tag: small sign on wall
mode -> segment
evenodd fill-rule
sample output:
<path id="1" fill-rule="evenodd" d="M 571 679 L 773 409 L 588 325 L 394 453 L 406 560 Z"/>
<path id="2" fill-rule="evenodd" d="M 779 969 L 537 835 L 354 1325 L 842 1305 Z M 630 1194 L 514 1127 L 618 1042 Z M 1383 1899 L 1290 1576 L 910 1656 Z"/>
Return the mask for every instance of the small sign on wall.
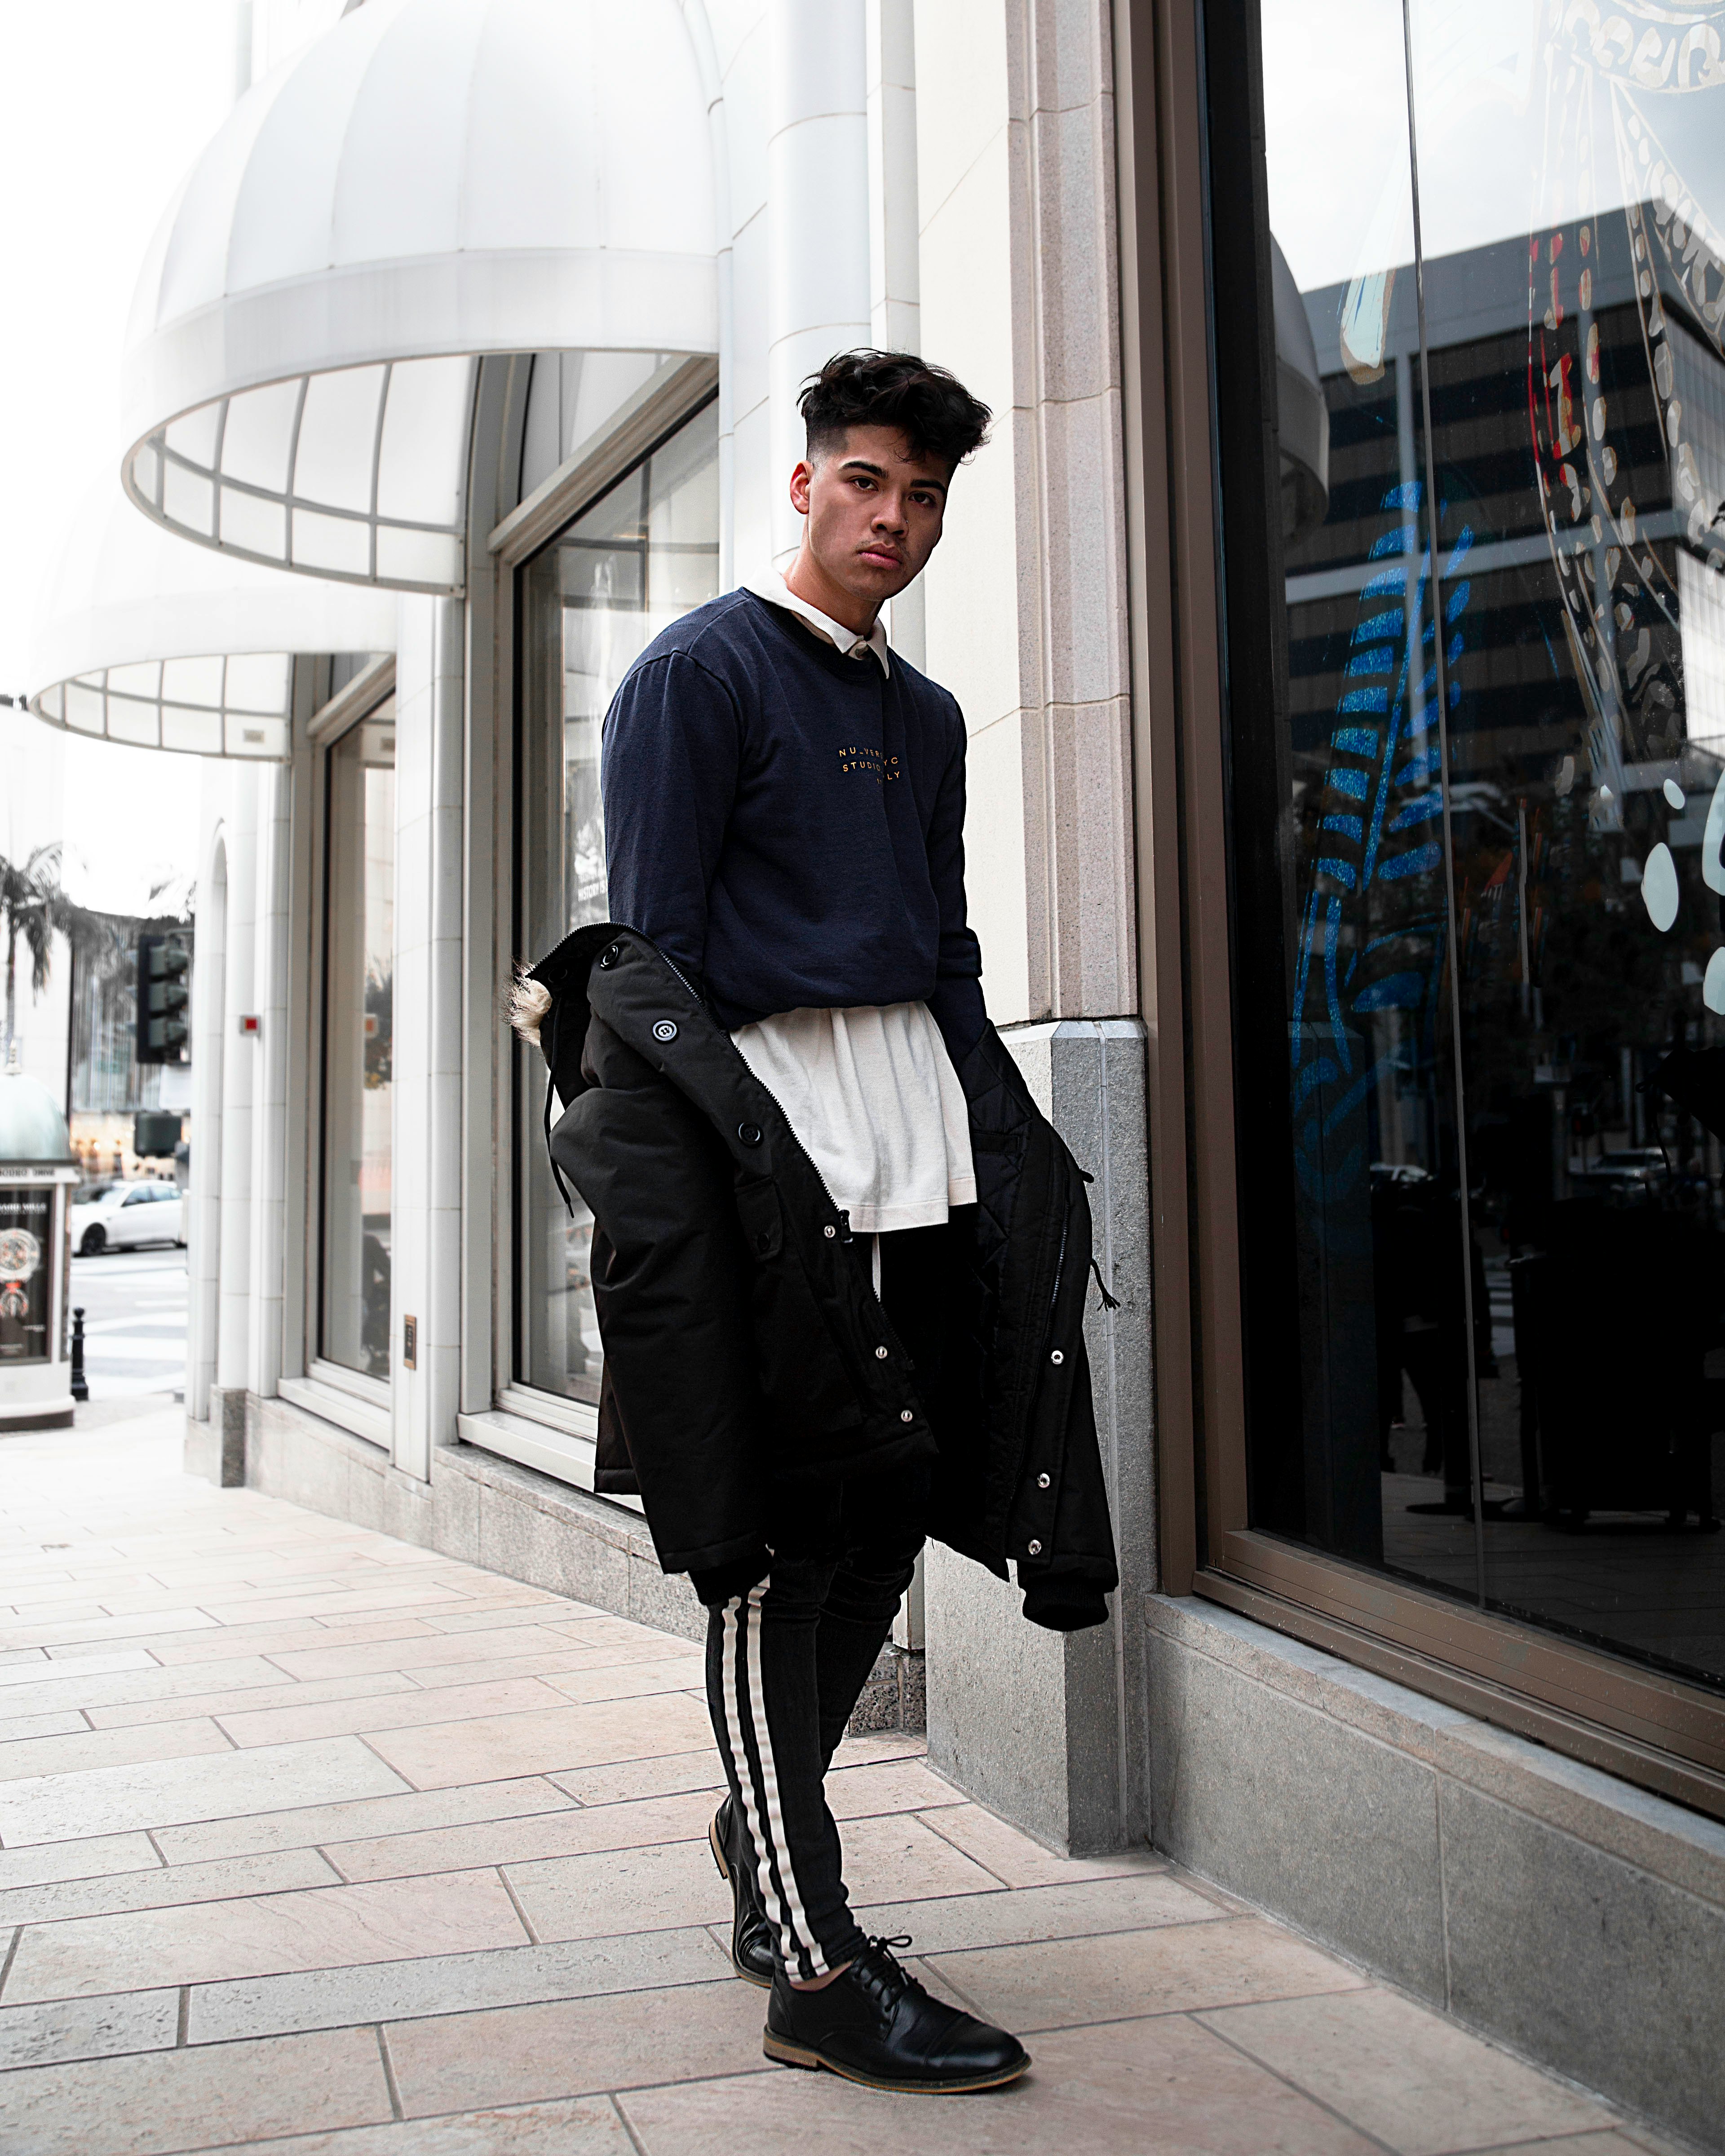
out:
<path id="1" fill-rule="evenodd" d="M 416 1369 L 417 1341 L 417 1317 L 407 1314 L 403 1318 L 403 1358 L 404 1367 L 409 1369 Z"/>

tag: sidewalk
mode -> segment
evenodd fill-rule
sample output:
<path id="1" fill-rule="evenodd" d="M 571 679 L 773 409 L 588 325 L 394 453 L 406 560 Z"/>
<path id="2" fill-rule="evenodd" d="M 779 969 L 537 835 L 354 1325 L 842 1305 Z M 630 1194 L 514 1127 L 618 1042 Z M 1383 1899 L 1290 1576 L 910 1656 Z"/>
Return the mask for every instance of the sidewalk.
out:
<path id="1" fill-rule="evenodd" d="M 265 2144 L 285 2156 L 811 2156 L 1189 2151 L 1428 2156 L 1536 2144 L 1556 2156 L 1620 2156 L 1669 2147 L 1592 2100 L 1489 2047 L 1150 1856 L 1085 1863 L 1056 1859 L 938 1780 L 904 1738 L 847 1742 L 832 1782 L 855 1900 L 869 1931 L 910 1934 L 924 1980 L 1024 2035 L 1036 2066 L 1013 2091 L 936 2103 L 768 2066 L 759 2049 L 763 1996 L 728 1974 L 723 1890 L 704 1840 L 717 1785 L 696 1653 L 685 1642 L 247 1491 L 220 1491 L 178 1473 L 181 1418 L 177 1412 L 0 1440 L 0 2148 L 9 2156 L 132 2156 Z"/>

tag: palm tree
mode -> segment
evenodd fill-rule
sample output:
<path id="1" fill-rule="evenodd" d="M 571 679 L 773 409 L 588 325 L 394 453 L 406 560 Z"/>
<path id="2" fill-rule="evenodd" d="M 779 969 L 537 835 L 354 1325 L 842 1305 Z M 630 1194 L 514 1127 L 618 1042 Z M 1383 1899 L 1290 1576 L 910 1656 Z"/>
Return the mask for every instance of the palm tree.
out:
<path id="1" fill-rule="evenodd" d="M 6 947 L 5 1054 L 9 1061 L 16 1029 L 16 951 L 21 936 L 31 957 L 33 992 L 39 995 L 49 979 L 53 932 L 68 927 L 68 903 L 59 886 L 60 844 L 55 842 L 35 848 L 22 867 L 0 855 L 0 927 L 3 927 Z"/>

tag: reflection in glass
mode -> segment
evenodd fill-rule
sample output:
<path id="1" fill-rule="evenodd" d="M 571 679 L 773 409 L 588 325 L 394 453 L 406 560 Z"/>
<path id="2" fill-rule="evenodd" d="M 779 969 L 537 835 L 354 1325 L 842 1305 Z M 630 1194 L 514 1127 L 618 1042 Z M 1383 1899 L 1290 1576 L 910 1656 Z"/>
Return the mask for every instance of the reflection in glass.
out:
<path id="1" fill-rule="evenodd" d="M 393 698 L 341 738 L 326 756 L 326 862 L 321 1352 L 326 1359 L 368 1376 L 388 1378 L 390 1335 L 395 725 Z"/>
<path id="2" fill-rule="evenodd" d="M 1264 0 L 1266 129 L 1282 511 L 1268 562 L 1282 708 L 1232 711 L 1245 1025 L 1261 1052 L 1242 1069 L 1260 1254 L 1253 1353 L 1300 1371 L 1300 1415 L 1254 1416 L 1250 1464 L 1254 1524 L 1457 1593 L 1712 1683 L 1725 1683 L 1725 1548 L 1712 1532 L 1725 1437 L 1725 9 L 1470 9 L 1416 0 L 1401 8 L 1363 11 L 1340 0 Z M 1271 1036 L 1286 1044 L 1284 1102 L 1263 1091 Z"/>
<path id="3" fill-rule="evenodd" d="M 599 760 L 600 726 L 612 696 L 634 659 L 673 620 L 718 593 L 717 407 L 709 404 L 534 558 L 521 576 L 523 668 L 521 827 L 524 948 L 542 957 L 577 926 L 607 918 Z M 556 1188 L 539 1136 L 543 1075 L 522 1060 L 517 1129 L 530 1141 L 517 1146 L 521 1230 L 519 1367 L 526 1383 L 567 1396 L 597 1402 L 600 1351 L 590 1282 L 592 1217 L 575 1194 L 571 1214 Z"/>

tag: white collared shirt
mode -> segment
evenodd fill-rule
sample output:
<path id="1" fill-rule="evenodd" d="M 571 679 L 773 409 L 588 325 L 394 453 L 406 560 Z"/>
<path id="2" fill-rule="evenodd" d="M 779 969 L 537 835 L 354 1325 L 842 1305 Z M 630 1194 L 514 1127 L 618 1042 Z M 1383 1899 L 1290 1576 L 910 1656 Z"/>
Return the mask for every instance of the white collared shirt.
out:
<path id="1" fill-rule="evenodd" d="M 855 1233 L 876 1235 L 944 1222 L 952 1206 L 975 1203 L 976 1191 L 966 1100 L 942 1035 L 926 1003 L 915 1002 L 884 1008 L 809 1009 L 777 1014 L 738 1029 L 732 1037 L 752 1069 L 778 1099 L 793 1130 L 816 1165 L 836 1205 L 848 1211 Z M 791 612 L 845 656 L 860 660 L 871 654 L 891 680 L 887 640 L 879 619 L 866 638 L 845 628 L 798 598 L 776 572 L 744 586 L 755 596 Z"/>
<path id="2" fill-rule="evenodd" d="M 871 652 L 879 663 L 884 675 L 890 677 L 889 649 L 884 627 L 878 615 L 870 631 L 865 637 L 828 617 L 791 591 L 780 572 L 772 572 L 761 578 L 747 583 L 743 588 L 769 603 L 795 613 L 809 628 L 848 657 L 860 659 Z"/>

